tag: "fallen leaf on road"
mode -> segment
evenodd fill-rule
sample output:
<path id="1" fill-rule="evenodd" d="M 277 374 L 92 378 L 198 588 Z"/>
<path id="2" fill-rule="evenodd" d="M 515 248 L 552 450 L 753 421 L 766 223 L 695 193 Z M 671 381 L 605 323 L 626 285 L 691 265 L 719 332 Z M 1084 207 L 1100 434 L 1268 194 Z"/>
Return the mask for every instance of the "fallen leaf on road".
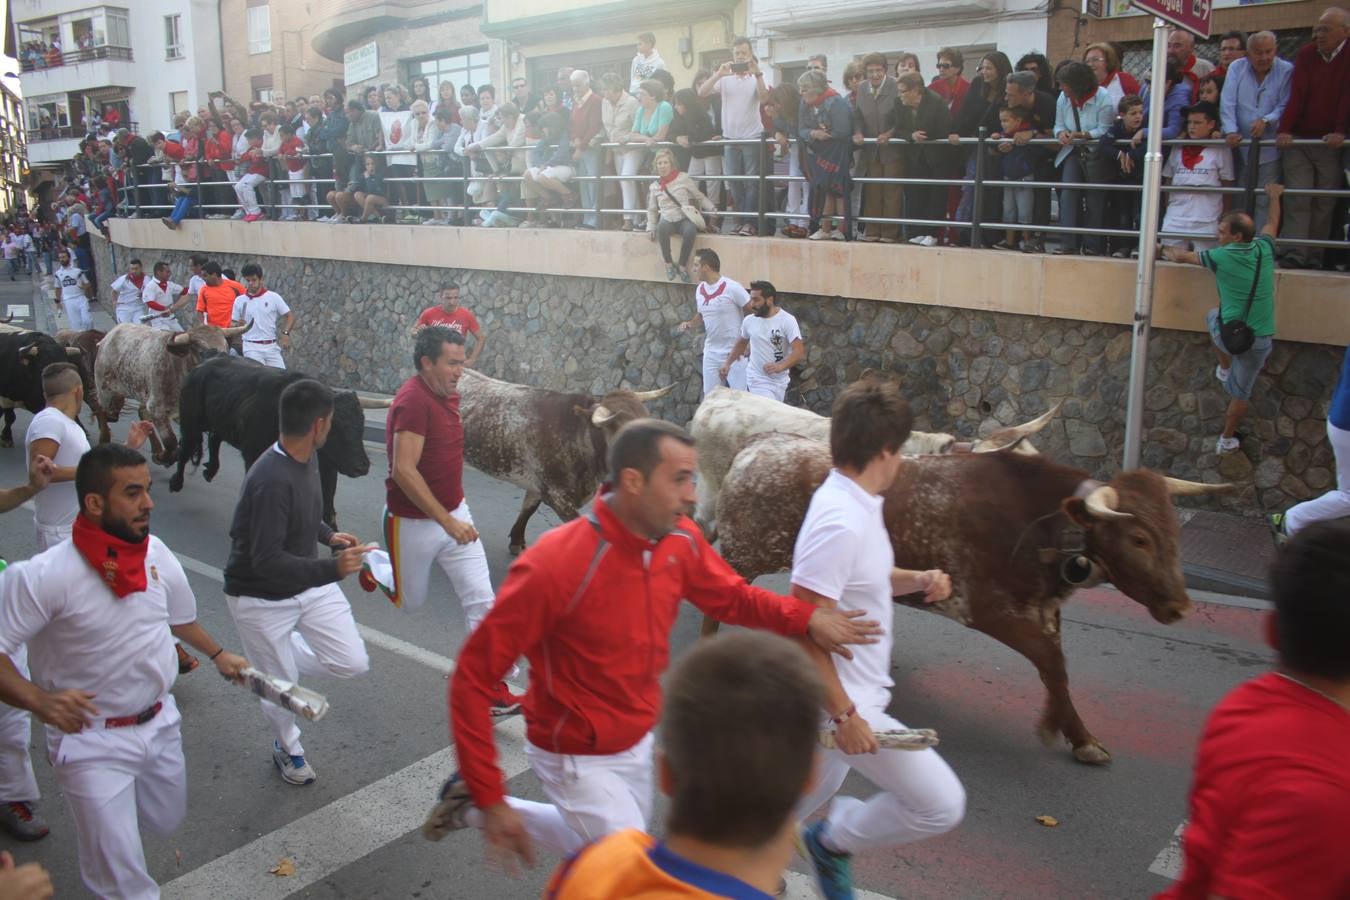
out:
<path id="1" fill-rule="evenodd" d="M 296 870 L 294 862 L 291 858 L 282 857 L 275 866 L 269 869 L 269 873 L 281 877 L 285 877 L 294 875 Z"/>
<path id="2" fill-rule="evenodd" d="M 181 849 L 175 849 L 175 855 L 176 863 L 180 868 L 182 864 L 182 853 Z"/>
<path id="3" fill-rule="evenodd" d="M 1051 815 L 1042 815 L 1036 817 L 1035 821 L 1046 827 L 1056 827 L 1059 825 L 1059 821 Z"/>

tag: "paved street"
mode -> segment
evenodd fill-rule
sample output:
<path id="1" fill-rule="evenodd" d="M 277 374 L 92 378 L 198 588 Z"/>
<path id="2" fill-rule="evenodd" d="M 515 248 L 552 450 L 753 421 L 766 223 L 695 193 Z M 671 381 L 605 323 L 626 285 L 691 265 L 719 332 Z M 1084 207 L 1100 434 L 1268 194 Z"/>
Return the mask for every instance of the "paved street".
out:
<path id="1" fill-rule="evenodd" d="M 1084 720 L 1116 757 L 1109 768 L 1089 768 L 1074 762 L 1065 747 L 1043 747 L 1033 731 L 1044 693 L 1031 664 L 990 640 L 938 617 L 898 610 L 893 714 L 909 724 L 939 729 L 943 752 L 967 786 L 970 810 L 956 833 L 907 849 L 859 857 L 858 883 L 875 897 L 1141 897 L 1166 886 L 1167 848 L 1184 813 L 1191 756 L 1205 713 L 1223 693 L 1267 664 L 1256 603 L 1201 603 L 1193 616 L 1171 628 L 1156 624 L 1140 607 L 1111 590 L 1092 590 L 1075 597 L 1065 609 L 1064 639 L 1076 702 Z M 467 898 L 539 896 L 554 860 L 516 880 L 488 869 L 477 833 L 456 834 L 433 846 L 415 833 L 437 788 L 454 764 L 448 741 L 444 678 L 464 634 L 462 614 L 438 571 L 427 608 L 409 615 L 349 582 L 345 587 L 370 648 L 372 672 L 359 680 L 313 682 L 333 703 L 329 717 L 305 728 L 306 746 L 319 781 L 302 789 L 283 784 L 271 763 L 269 735 L 255 700 L 202 667 L 177 683 L 191 796 L 188 820 L 171 839 L 145 838 L 150 867 L 169 898 Z M 166 470 L 158 468 L 152 528 L 185 562 L 204 625 L 232 650 L 239 645 L 221 591 L 219 568 L 226 558 L 228 524 L 243 471 L 238 454 L 227 450 L 221 472 L 211 485 L 190 471 L 183 493 L 169 495 Z M 72 827 L 45 762 L 38 728 L 33 751 L 52 835 L 34 846 L 0 842 L 20 860 L 38 859 L 52 871 L 59 897 L 85 897 L 76 866 Z M 506 536 L 522 492 L 470 470 L 465 486 L 497 581 L 507 570 Z M 371 448 L 372 474 L 361 480 L 340 480 L 337 504 L 342 527 L 364 539 L 377 539 L 386 460 L 382 449 Z M 513 794 L 543 799 L 522 757 L 520 720 L 498 726 L 499 744 Z M 0 518 L 0 551 L 10 561 L 27 557 L 33 548 L 31 511 L 22 508 Z M 0 486 L 23 481 L 22 435 L 30 416 L 20 411 L 15 449 L 0 451 Z M 696 639 L 698 616 L 686 608 L 672 639 L 676 653 Z M 296 873 L 282 879 L 267 872 L 283 855 L 295 859 Z M 531 539 L 558 520 L 543 509 L 533 522 Z M 866 796 L 871 786 L 853 777 L 843 791 Z M 813 896 L 804 878 L 796 877 L 791 896 Z M 0 302 L 14 303 L 21 293 L 4 283 Z M 1055 829 L 1036 824 L 1043 813 L 1060 821 Z"/>

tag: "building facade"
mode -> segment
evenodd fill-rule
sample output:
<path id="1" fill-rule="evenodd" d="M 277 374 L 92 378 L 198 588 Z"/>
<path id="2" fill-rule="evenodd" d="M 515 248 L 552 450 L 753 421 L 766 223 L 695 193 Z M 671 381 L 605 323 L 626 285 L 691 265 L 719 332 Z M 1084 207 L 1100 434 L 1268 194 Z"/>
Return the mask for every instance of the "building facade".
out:
<path id="1" fill-rule="evenodd" d="M 93 129 L 95 115 L 107 126 L 125 126 L 144 133 L 170 127 L 175 112 L 207 103 L 209 92 L 221 89 L 221 45 L 214 0 L 142 0 L 127 6 L 90 6 L 88 0 L 11 0 L 28 138 L 29 160 L 33 167 L 60 166 L 77 152 L 79 140 Z"/>
<path id="2" fill-rule="evenodd" d="M 312 38 L 322 25 L 323 11 L 315 0 L 219 0 L 224 69 L 224 88 L 227 94 L 246 105 L 250 102 L 281 102 L 301 96 L 310 97 L 341 83 L 342 71 L 341 60 L 334 61 L 315 51 Z"/>
<path id="3" fill-rule="evenodd" d="M 26 206 L 25 178 L 28 171 L 22 100 L 9 86 L 7 78 L 0 83 L 0 169 L 4 170 L 0 177 L 0 216 L 10 216 L 21 206 Z"/>

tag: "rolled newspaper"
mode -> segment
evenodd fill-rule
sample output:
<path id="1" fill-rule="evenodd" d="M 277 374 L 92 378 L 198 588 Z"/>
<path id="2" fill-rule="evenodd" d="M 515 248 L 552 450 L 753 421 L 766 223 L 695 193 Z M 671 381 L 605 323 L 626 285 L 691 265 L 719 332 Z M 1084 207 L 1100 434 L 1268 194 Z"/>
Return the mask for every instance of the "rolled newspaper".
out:
<path id="1" fill-rule="evenodd" d="M 917 751 L 937 746 L 940 741 L 934 729 L 900 729 L 898 730 L 877 731 L 873 733 L 881 749 L 891 749 Z M 819 742 L 821 746 L 830 749 L 836 749 L 835 732 L 823 729 L 819 734 Z"/>
<path id="2" fill-rule="evenodd" d="M 145 323 L 155 319 L 169 315 L 169 311 L 160 311 L 162 312 L 151 313 L 140 316 L 139 320 L 141 323 Z"/>
<path id="3" fill-rule="evenodd" d="M 324 696 L 312 690 L 304 688 L 293 682 L 280 678 L 267 675 L 249 666 L 241 672 L 239 683 L 267 702 L 299 715 L 310 721 L 317 721 L 325 715 L 329 708 L 329 703 Z"/>

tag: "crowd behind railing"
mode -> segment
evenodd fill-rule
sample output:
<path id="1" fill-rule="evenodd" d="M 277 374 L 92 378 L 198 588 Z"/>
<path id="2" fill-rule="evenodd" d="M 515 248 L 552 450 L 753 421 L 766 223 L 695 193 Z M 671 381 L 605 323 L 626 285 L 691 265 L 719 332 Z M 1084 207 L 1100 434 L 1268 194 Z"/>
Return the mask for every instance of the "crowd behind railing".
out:
<path id="1" fill-rule="evenodd" d="M 793 85 L 773 85 L 744 38 L 735 40 L 732 60 L 677 91 L 648 34 L 641 36 L 629 79 L 566 68 L 536 95 L 524 78 L 513 79 L 510 99 L 499 103 L 494 88 L 441 84 L 434 98 L 426 81 L 369 88 L 349 98 L 334 90 L 279 106 L 244 105 L 220 94 L 194 115 L 180 114 L 172 129 L 140 137 L 124 130 L 85 142 L 74 166 L 99 199 L 91 218 L 100 227 L 113 215 L 157 217 L 173 229 L 190 217 L 504 227 L 566 227 L 644 231 L 660 242 L 670 278 L 685 277 L 693 238 L 700 231 L 810 239 L 991 247 L 1003 250 L 1128 257 L 1137 252 L 1150 84 L 1142 86 L 1120 69 L 1120 53 L 1110 44 L 1091 44 L 1081 58 L 1053 67 L 1042 54 L 1027 54 L 1015 66 L 1001 51 L 984 54 L 970 82 L 959 50 L 939 50 L 937 77 L 926 83 L 912 53 L 891 62 L 876 52 L 847 64 L 837 91 L 821 55 Z M 1277 58 L 1274 34 L 1225 35 L 1219 67 L 1197 56 L 1189 35 L 1173 32 L 1164 82 L 1165 201 L 1160 232 L 1164 244 L 1201 249 L 1212 245 L 1223 213 L 1242 208 L 1264 225 L 1266 183 L 1284 183 L 1287 214 L 1279 237 L 1281 267 L 1346 268 L 1345 134 L 1350 107 L 1350 75 L 1344 18 L 1330 17 L 1292 62 Z"/>

